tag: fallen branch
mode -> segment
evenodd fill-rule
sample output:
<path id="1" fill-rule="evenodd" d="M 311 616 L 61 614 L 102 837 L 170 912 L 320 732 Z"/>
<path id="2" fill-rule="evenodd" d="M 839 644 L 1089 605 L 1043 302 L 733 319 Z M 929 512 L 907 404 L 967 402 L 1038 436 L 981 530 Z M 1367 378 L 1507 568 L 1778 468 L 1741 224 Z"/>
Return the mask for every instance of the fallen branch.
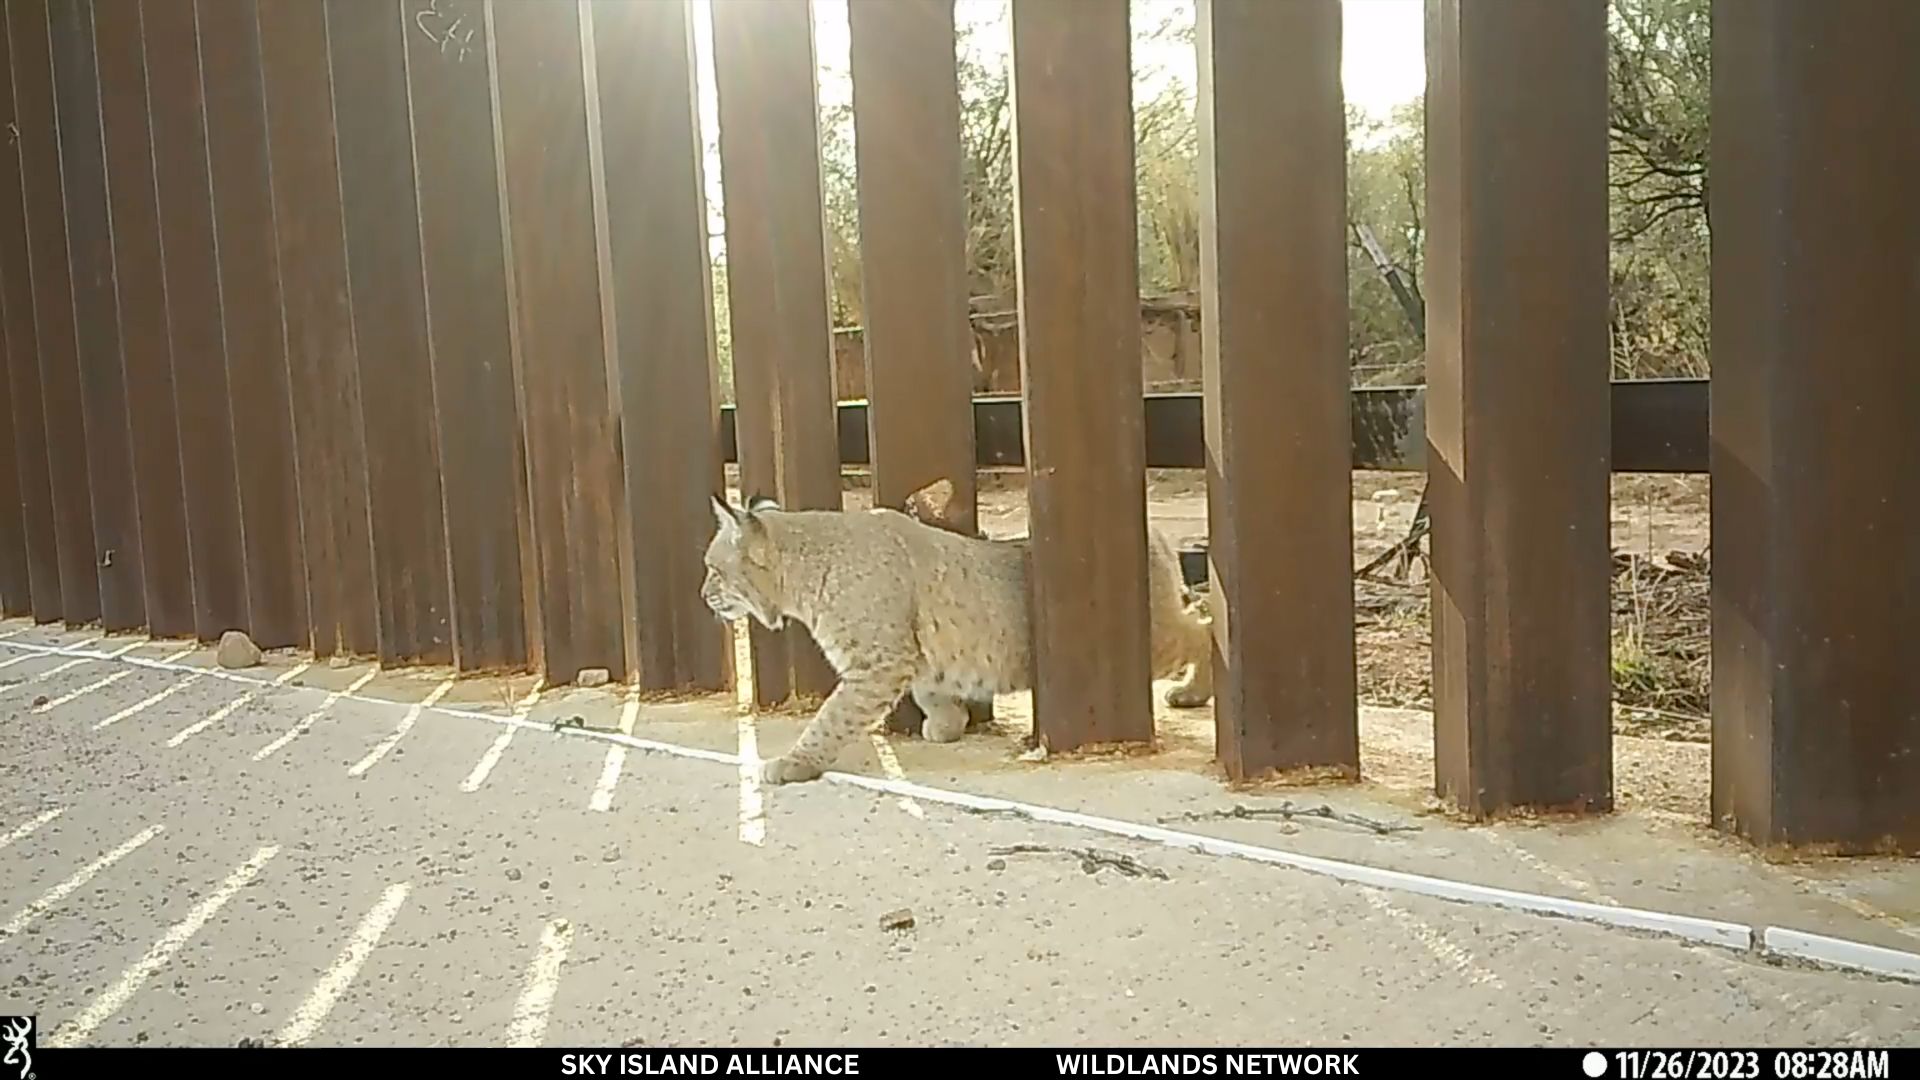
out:
<path id="1" fill-rule="evenodd" d="M 1420 555 L 1419 542 L 1428 535 L 1431 527 L 1426 492 L 1424 488 L 1407 534 L 1399 541 L 1357 571 L 1354 576 L 1358 578 L 1368 577 L 1381 567 L 1392 561 L 1398 561 L 1400 578 L 1405 579 L 1410 575 L 1412 560 Z"/>
<path id="2" fill-rule="evenodd" d="M 1399 832 L 1419 831 L 1419 825 L 1385 822 L 1355 814 L 1337 811 L 1325 804 L 1314 807 L 1298 807 L 1287 801 L 1272 807 L 1251 807 L 1237 804 L 1227 809 L 1201 812 L 1192 812 L 1160 818 L 1158 823 L 1165 824 L 1180 821 L 1219 820 L 1248 820 L 1270 818 L 1294 819 L 1299 818 L 1316 818 L 1338 822 L 1365 829 L 1379 835 L 1387 835 Z"/>
<path id="3" fill-rule="evenodd" d="M 1078 858 L 1085 873 L 1094 874 L 1103 868 L 1111 868 L 1131 877 L 1147 876 L 1160 880 L 1169 880 L 1169 875 L 1163 871 L 1140 863 L 1130 855 L 1093 848 L 1063 848 L 1039 844 L 1017 844 L 992 849 L 991 854 L 999 856 L 1019 854 L 1066 854 Z"/>
<path id="4" fill-rule="evenodd" d="M 1710 715 L 1674 711 L 1643 704 L 1622 704 L 1617 707 L 1622 712 L 1628 714 L 1646 714 L 1665 719 L 1700 725 L 1712 723 Z"/>

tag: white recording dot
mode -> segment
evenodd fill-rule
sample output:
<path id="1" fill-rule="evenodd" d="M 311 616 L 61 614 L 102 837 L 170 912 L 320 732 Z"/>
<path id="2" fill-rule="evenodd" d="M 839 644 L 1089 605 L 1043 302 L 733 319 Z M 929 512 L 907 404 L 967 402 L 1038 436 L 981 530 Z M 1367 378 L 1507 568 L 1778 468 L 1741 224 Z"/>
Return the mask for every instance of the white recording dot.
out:
<path id="1" fill-rule="evenodd" d="M 1583 1070 L 1588 1077 L 1597 1078 L 1605 1073 L 1607 1064 L 1605 1056 L 1597 1051 L 1591 1051 L 1586 1054 L 1583 1060 Z"/>

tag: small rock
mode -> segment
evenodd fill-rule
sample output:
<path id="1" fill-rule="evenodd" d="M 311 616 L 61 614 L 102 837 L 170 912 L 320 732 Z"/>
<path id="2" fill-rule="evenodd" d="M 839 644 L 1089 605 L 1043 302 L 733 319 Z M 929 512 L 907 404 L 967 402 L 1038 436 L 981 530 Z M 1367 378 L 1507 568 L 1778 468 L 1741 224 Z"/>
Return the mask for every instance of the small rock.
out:
<path id="1" fill-rule="evenodd" d="M 576 679 L 577 685 L 586 688 L 593 688 L 603 686 L 610 682 L 610 671 L 605 668 L 587 668 L 580 671 Z"/>
<path id="2" fill-rule="evenodd" d="M 604 862 L 610 863 L 619 861 L 621 857 L 621 853 L 617 847 L 609 847 L 603 854 L 602 858 Z"/>
<path id="3" fill-rule="evenodd" d="M 1019 755 L 1018 760 L 1025 762 L 1046 762 L 1049 758 L 1048 749 L 1044 746 L 1037 746 Z"/>
<path id="4" fill-rule="evenodd" d="M 263 1003 L 255 1002 L 250 1004 L 249 1009 L 253 1015 L 262 1015 L 264 1011 Z"/>
<path id="5" fill-rule="evenodd" d="M 1003 871 L 1006 867 L 1006 860 L 1002 858 L 993 858 L 988 861 L 986 866 L 989 871 L 998 872 Z"/>
<path id="6" fill-rule="evenodd" d="M 899 931 L 913 928 L 917 923 L 911 909 L 900 909 L 883 914 L 880 918 L 880 928 L 884 931 Z"/>
<path id="7" fill-rule="evenodd" d="M 238 630 L 229 630 L 222 635 L 216 653 L 216 661 L 222 668 L 237 669 L 255 667 L 261 662 L 262 652 L 246 633 Z"/>
<path id="8" fill-rule="evenodd" d="M 250 1037 L 246 1037 L 239 1040 L 236 1048 L 265 1048 L 265 1043 L 258 1039 Z"/>
<path id="9" fill-rule="evenodd" d="M 864 993 L 872 994 L 877 993 L 878 988 L 876 983 L 867 983 L 863 988 Z"/>
<path id="10" fill-rule="evenodd" d="M 353 662 L 350 657 L 343 655 L 336 655 L 328 659 L 328 667 L 332 669 L 343 669 L 347 667 L 352 666 Z"/>
<path id="11" fill-rule="evenodd" d="M 507 870 L 506 875 L 509 881 L 519 881 L 522 877 L 522 872 L 516 868 L 511 868 Z"/>
<path id="12" fill-rule="evenodd" d="M 51 700 L 45 695 L 40 695 L 33 698 L 32 706 L 36 708 L 44 706 Z"/>

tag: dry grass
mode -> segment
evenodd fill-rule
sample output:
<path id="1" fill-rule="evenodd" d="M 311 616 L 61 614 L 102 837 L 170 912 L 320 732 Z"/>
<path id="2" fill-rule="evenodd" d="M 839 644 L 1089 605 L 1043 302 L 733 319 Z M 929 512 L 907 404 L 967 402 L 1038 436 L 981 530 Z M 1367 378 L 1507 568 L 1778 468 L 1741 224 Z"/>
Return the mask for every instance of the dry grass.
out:
<path id="1" fill-rule="evenodd" d="M 1706 741 L 1710 673 L 1707 631 L 1709 611 L 1708 566 L 1705 558 L 1678 552 L 1656 558 L 1615 553 L 1612 616 L 1612 673 L 1617 731 L 1630 734 L 1688 741 Z M 1428 582 L 1421 563 L 1415 563 L 1414 582 L 1365 578 L 1356 583 L 1356 632 L 1361 700 L 1377 706 L 1430 709 L 1432 705 Z"/>

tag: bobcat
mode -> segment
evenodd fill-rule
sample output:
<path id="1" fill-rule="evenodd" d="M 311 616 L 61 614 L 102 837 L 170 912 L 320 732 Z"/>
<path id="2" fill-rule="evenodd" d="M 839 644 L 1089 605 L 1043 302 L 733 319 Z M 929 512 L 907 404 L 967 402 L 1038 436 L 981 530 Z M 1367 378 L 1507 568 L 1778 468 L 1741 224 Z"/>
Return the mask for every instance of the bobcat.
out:
<path id="1" fill-rule="evenodd" d="M 861 513 L 783 510 L 770 499 L 753 499 L 743 511 L 714 498 L 717 530 L 705 554 L 704 602 L 722 619 L 754 618 L 769 629 L 780 630 L 789 617 L 808 627 L 840 680 L 789 752 L 762 764 L 763 783 L 805 782 L 821 776 L 847 745 L 878 725 L 908 691 L 925 716 L 921 734 L 930 741 L 951 742 L 963 736 L 969 717 L 964 703 L 1032 687 L 1027 546 L 1024 540 L 995 541 L 940 528 L 887 508 Z M 1148 552 L 1151 665 L 1156 679 L 1191 672 L 1165 696 L 1169 706 L 1200 707 L 1212 698 L 1210 626 L 1185 605 L 1185 586 L 1176 555 L 1165 537 L 1150 528 Z M 911 505 L 925 517 L 925 491 Z"/>

